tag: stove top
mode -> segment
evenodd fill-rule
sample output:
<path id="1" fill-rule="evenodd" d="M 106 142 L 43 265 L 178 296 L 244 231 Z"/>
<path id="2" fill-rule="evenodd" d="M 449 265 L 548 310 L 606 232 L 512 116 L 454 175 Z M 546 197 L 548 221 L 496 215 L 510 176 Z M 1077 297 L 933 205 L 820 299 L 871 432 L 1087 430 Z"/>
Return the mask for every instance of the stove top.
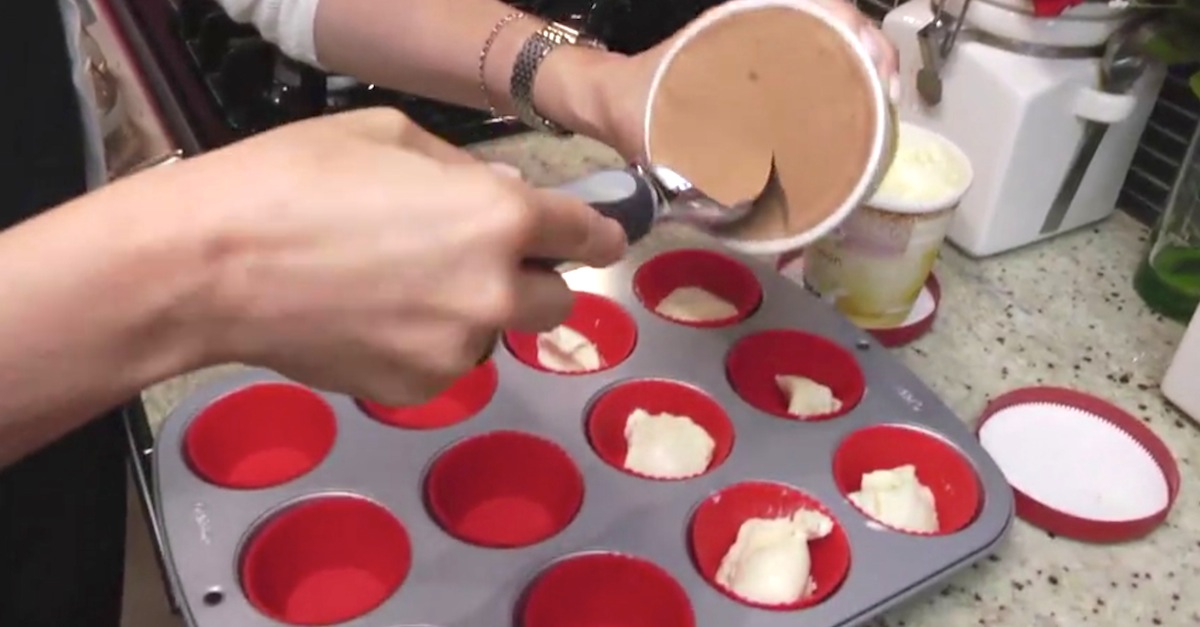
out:
<path id="1" fill-rule="evenodd" d="M 164 85 L 159 94 L 174 104 L 183 127 L 177 134 L 188 151 L 208 150 L 284 123 L 326 113 L 371 106 L 398 107 L 423 127 L 459 146 L 528 130 L 516 121 L 359 82 L 350 77 L 331 75 L 286 58 L 275 46 L 264 41 L 253 27 L 233 22 L 215 0 L 110 0 L 126 9 Z M 552 19 L 575 22 L 616 51 L 637 53 L 658 43 L 717 0 L 658 0 L 649 3 L 632 0 L 517 0 L 508 4 Z"/>

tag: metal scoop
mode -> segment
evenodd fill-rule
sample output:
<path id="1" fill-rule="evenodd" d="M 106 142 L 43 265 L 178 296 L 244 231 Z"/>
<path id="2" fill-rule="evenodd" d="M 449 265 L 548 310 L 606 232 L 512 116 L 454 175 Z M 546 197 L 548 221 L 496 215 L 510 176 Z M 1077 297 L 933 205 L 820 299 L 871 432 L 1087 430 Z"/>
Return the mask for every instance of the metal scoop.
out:
<path id="1" fill-rule="evenodd" d="M 607 217 L 615 220 L 623 227 L 629 243 L 633 244 L 647 235 L 656 222 L 671 220 L 689 223 L 707 231 L 740 220 L 753 209 L 753 198 L 729 207 L 715 200 L 691 184 L 686 178 L 669 168 L 655 165 L 634 165 L 627 168 L 603 170 L 574 180 L 556 188 L 582 200 Z M 529 259 L 526 263 L 552 270 L 562 264 L 562 260 L 546 259 Z M 498 332 L 478 362 L 482 363 L 491 357 L 499 336 Z"/>
<path id="2" fill-rule="evenodd" d="M 605 170 L 577 179 L 558 188 L 587 202 L 602 214 L 615 220 L 624 226 L 630 245 L 646 235 L 655 223 L 668 220 L 689 223 L 707 231 L 738 221 L 751 211 L 753 199 L 747 199 L 732 206 L 728 206 L 710 197 L 677 172 L 662 165 L 636 165 L 620 170 Z"/>

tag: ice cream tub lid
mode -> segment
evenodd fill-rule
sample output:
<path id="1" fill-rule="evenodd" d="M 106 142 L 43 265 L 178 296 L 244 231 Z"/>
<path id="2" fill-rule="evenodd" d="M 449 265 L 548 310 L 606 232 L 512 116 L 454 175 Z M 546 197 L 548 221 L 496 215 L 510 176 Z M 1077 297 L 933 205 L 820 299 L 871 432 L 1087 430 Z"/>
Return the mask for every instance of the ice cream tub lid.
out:
<path id="1" fill-rule="evenodd" d="M 922 337 L 932 329 L 941 303 L 942 291 L 940 283 L 935 274 L 931 272 L 907 317 L 898 325 L 890 327 L 871 328 L 865 329 L 870 333 L 885 347 L 892 348 L 904 346 Z M 801 285 L 805 285 L 803 269 L 803 249 L 782 254 L 777 261 L 776 268 L 785 277 Z"/>
<path id="2" fill-rule="evenodd" d="M 1165 443 L 1137 418 L 1109 402 L 1086 393 L 1059 387 L 1035 387 L 1013 390 L 990 401 L 978 423 L 976 432 L 982 445 L 999 466 L 1013 490 L 1018 518 L 1056 535 L 1093 543 L 1112 543 L 1136 539 L 1150 533 L 1165 520 L 1178 495 L 1181 480 L 1177 463 Z"/>

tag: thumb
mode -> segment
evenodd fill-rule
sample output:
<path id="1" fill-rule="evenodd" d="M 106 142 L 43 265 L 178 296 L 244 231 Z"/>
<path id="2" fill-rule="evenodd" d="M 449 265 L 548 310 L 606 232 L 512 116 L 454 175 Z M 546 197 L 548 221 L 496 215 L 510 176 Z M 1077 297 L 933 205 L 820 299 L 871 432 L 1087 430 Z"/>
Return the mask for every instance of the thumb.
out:
<path id="1" fill-rule="evenodd" d="M 523 174 L 519 168 L 503 162 L 489 162 L 488 165 L 497 173 L 507 178 L 511 178 L 519 180 L 523 180 Z"/>

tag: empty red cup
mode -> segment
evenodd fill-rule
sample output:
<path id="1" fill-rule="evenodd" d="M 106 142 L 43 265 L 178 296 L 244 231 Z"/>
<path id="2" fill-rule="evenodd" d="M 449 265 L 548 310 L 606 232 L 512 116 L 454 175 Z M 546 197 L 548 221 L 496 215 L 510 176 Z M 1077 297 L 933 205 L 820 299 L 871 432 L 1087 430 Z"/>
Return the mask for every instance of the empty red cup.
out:
<path id="1" fill-rule="evenodd" d="M 581 508 L 584 494 L 583 476 L 567 452 L 554 443 L 536 436 L 516 431 L 496 431 L 464 440 L 443 452 L 431 466 L 426 481 L 426 496 L 431 515 L 447 532 L 463 541 L 484 547 L 505 548 L 528 546 L 552 537 L 568 526 Z"/>
<path id="2" fill-rule="evenodd" d="M 534 580 L 527 593 L 521 614 L 520 627 L 694 627 L 695 619 L 689 598 L 680 584 L 662 568 L 645 559 L 615 553 L 591 553 L 567 558 L 550 566 Z"/>
<path id="3" fill-rule="evenodd" d="M 645 379 L 622 383 L 602 393 L 589 409 L 587 423 L 589 439 L 594 450 L 608 464 L 624 472 L 645 478 L 650 478 L 626 469 L 624 463 L 628 449 L 625 428 L 629 415 L 636 409 L 642 409 L 652 414 L 663 413 L 686 416 L 707 432 L 715 444 L 712 459 L 705 473 L 715 469 L 729 456 L 735 439 L 734 428 L 727 414 L 717 402 L 704 392 L 685 384 L 666 380 Z"/>
<path id="4" fill-rule="evenodd" d="M 642 264 L 633 277 L 633 289 L 640 301 L 654 314 L 677 323 L 695 327 L 710 328 L 733 324 L 750 316 L 761 304 L 762 288 L 753 271 L 739 261 L 718 252 L 701 249 L 685 249 L 662 253 Z M 691 321 L 660 313 L 655 309 L 676 289 L 687 287 L 699 288 L 731 304 L 738 311 L 735 315 L 709 320 Z"/>
<path id="5" fill-rule="evenodd" d="M 933 493 L 939 528 L 937 534 L 917 534 L 922 535 L 942 535 L 957 532 L 973 522 L 982 504 L 983 495 L 978 477 L 972 464 L 954 447 L 940 438 L 913 427 L 898 425 L 878 425 L 854 431 L 840 442 L 833 459 L 833 476 L 840 491 L 846 496 L 860 489 L 863 474 L 908 465 L 915 466 L 917 479 Z"/>
<path id="6" fill-rule="evenodd" d="M 548 369 L 541 365 L 538 359 L 537 333 L 510 331 L 505 334 L 505 342 L 509 349 L 522 363 L 539 370 L 561 374 L 588 374 L 613 368 L 626 360 L 633 351 L 637 338 L 637 325 L 629 314 L 616 302 L 593 293 L 576 291 L 573 307 L 563 324 L 587 338 L 595 345 L 600 356 L 601 368 L 586 372 L 561 372 Z"/>
<path id="7" fill-rule="evenodd" d="M 450 387 L 433 399 L 423 404 L 411 406 L 389 406 L 366 400 L 360 400 L 359 405 L 368 415 L 385 424 L 408 429 L 438 429 L 464 422 L 480 412 L 491 400 L 497 388 L 498 374 L 493 362 L 489 359 L 461 377 Z"/>
<path id="8" fill-rule="evenodd" d="M 697 568 L 703 578 L 724 594 L 744 604 L 765 609 L 782 611 L 795 610 L 813 606 L 825 600 L 840 587 L 848 573 L 851 559 L 851 550 L 848 537 L 836 518 L 814 498 L 794 488 L 778 483 L 758 481 L 735 484 L 711 495 L 700 504 L 693 514 L 689 531 L 691 552 Z M 809 541 L 811 564 L 810 575 L 816 587 L 812 593 L 791 604 L 781 605 L 763 605 L 743 598 L 716 582 L 716 574 L 725 555 L 733 545 L 741 525 L 751 518 L 776 518 L 789 516 L 802 509 L 817 510 L 833 520 L 833 529 L 826 537 Z"/>
<path id="9" fill-rule="evenodd" d="M 788 399 L 775 380 L 778 375 L 802 376 L 828 387 L 842 404 L 839 411 L 804 417 L 803 420 L 822 420 L 844 415 L 853 409 L 861 400 L 865 391 L 865 378 L 853 354 L 833 342 L 822 337 L 801 331 L 777 329 L 751 334 L 738 341 L 729 351 L 726 361 L 727 376 L 731 385 L 741 398 L 758 410 L 778 417 L 797 419 L 787 412 Z"/>
<path id="10" fill-rule="evenodd" d="M 314 498 L 289 507 L 269 519 L 252 535 L 243 552 L 241 563 L 241 582 L 248 599 L 260 612 L 277 621 L 295 625 L 330 625 L 349 621 L 376 609 L 399 588 L 409 573 L 412 557 L 410 538 L 401 522 L 382 506 L 358 497 L 340 495 Z"/>
<path id="11" fill-rule="evenodd" d="M 330 452 L 336 439 L 337 421 L 333 410 L 317 393 L 296 384 L 273 382 L 255 384 L 224 395 L 201 411 L 186 431 L 183 444 L 185 456 L 194 472 L 210 483 L 231 489 L 260 489 L 289 482 L 309 472 L 321 463 Z"/>

